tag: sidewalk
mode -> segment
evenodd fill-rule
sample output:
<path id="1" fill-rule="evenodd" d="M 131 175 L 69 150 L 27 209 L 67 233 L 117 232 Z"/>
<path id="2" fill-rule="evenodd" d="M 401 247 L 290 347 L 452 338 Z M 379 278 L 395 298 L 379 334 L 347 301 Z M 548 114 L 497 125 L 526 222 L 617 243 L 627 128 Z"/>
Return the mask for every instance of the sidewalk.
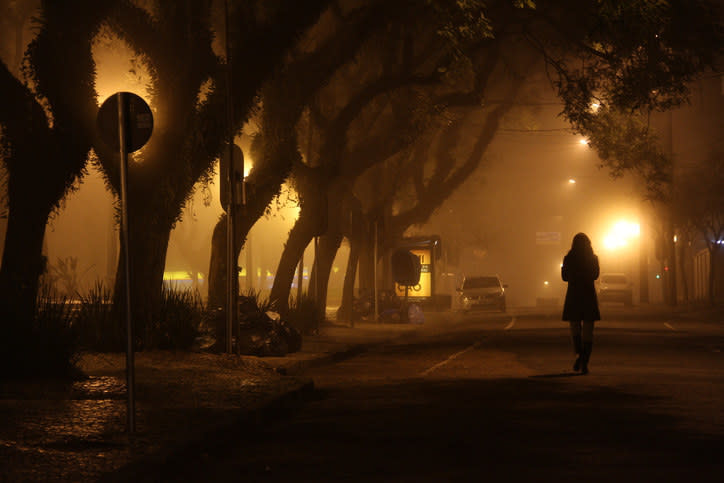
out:
<path id="1" fill-rule="evenodd" d="M 419 327 L 414 325 L 361 323 L 352 328 L 340 325 L 325 325 L 318 335 L 305 337 L 301 351 L 284 357 L 266 358 L 220 354 L 157 352 L 137 353 L 135 359 L 136 385 L 136 433 L 130 437 L 126 430 L 125 354 L 88 354 L 83 356 L 79 365 L 90 378 L 70 384 L 48 381 L 28 383 L 0 383 L 0 481 L 105 481 L 157 480 L 153 470 L 187 457 L 202 458 L 202 454 L 231 436 L 245 437 L 255 426 L 275 417 L 287 404 L 313 388 L 313 382 L 302 375 L 305 368 L 342 359 L 362 351 L 367 347 L 403 336 Z"/>

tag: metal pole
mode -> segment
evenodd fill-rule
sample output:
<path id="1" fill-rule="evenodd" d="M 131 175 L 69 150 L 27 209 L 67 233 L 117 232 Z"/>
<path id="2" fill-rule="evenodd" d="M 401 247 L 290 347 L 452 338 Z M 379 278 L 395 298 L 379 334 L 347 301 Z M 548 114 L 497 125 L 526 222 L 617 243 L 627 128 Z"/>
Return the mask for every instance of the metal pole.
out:
<path id="1" fill-rule="evenodd" d="M 319 237 L 314 235 L 313 242 L 313 248 L 314 250 L 312 266 L 310 277 L 310 282 L 308 291 L 311 295 L 312 300 L 316 303 L 318 302 L 319 298 L 317 278 L 318 260 L 318 253 Z"/>
<path id="2" fill-rule="evenodd" d="M 127 428 L 129 433 L 135 433 L 135 387 L 133 333 L 133 328 L 131 310 L 130 281 L 130 266 L 131 252 L 129 242 L 129 236 L 127 179 L 128 161 L 127 151 L 126 114 L 129 101 L 124 93 L 118 93 L 118 115 L 120 150 L 121 228 L 121 234 L 123 242 L 124 252 L 125 303 L 126 311 L 127 345 L 126 364 L 127 388 Z"/>
<path id="3" fill-rule="evenodd" d="M 374 317 L 374 321 L 377 322 L 378 320 L 378 290 L 377 269 L 378 247 L 378 223 L 375 219 L 374 226 L 374 235 L 373 258 L 373 299 Z"/>
<path id="4" fill-rule="evenodd" d="M 297 305 L 299 305 L 302 296 L 303 274 L 304 254 L 303 250 L 298 266 L 298 274 L 297 301 Z"/>
<path id="5" fill-rule="evenodd" d="M 237 307 L 236 288 L 238 282 L 235 246 L 235 210 L 234 161 L 233 157 L 234 137 L 232 126 L 233 118 L 232 96 L 231 57 L 229 45 L 228 2 L 224 1 L 225 15 L 225 47 L 227 59 L 226 77 L 227 91 L 227 126 L 229 138 L 228 143 L 228 157 L 229 163 L 227 181 L 228 185 L 227 216 L 227 300 L 226 353 L 232 353 L 233 349 L 232 341 L 236 318 Z"/>

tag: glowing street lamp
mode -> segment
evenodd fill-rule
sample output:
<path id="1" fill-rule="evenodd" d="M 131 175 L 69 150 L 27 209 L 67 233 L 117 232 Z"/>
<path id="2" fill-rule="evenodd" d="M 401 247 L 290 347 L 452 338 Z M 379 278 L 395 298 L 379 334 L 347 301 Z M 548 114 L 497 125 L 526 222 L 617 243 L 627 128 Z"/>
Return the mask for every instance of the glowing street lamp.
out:
<path id="1" fill-rule="evenodd" d="M 609 233 L 604 237 L 603 242 L 604 247 L 609 250 L 617 250 L 627 246 L 630 240 L 640 236 L 640 224 L 623 220 L 615 223 Z"/>

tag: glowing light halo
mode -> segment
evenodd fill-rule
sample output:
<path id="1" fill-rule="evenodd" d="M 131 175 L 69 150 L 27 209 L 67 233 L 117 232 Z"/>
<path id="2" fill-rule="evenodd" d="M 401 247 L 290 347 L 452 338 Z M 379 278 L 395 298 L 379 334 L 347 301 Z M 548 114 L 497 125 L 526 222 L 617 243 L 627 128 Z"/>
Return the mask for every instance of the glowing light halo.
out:
<path id="1" fill-rule="evenodd" d="M 611 251 L 623 248 L 629 245 L 629 240 L 640 237 L 640 224 L 633 222 L 624 220 L 620 220 L 615 222 L 608 234 L 605 235 L 603 239 L 603 244 L 604 248 Z"/>

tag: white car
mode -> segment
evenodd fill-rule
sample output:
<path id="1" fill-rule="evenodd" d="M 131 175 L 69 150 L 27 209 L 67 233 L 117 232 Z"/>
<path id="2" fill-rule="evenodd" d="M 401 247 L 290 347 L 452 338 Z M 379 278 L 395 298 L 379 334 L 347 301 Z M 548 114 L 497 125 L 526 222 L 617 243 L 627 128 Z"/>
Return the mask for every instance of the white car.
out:
<path id="1" fill-rule="evenodd" d="M 605 273 L 600 275 L 598 283 L 598 296 L 599 302 L 620 302 L 627 306 L 631 306 L 633 301 L 633 284 L 627 275 L 623 273 Z"/>
<path id="2" fill-rule="evenodd" d="M 457 290 L 460 295 L 461 308 L 465 312 L 476 309 L 496 309 L 505 312 L 506 308 L 505 286 L 501 283 L 500 278 L 496 275 L 491 275 L 487 276 L 473 276 L 465 278 L 461 287 Z"/>

